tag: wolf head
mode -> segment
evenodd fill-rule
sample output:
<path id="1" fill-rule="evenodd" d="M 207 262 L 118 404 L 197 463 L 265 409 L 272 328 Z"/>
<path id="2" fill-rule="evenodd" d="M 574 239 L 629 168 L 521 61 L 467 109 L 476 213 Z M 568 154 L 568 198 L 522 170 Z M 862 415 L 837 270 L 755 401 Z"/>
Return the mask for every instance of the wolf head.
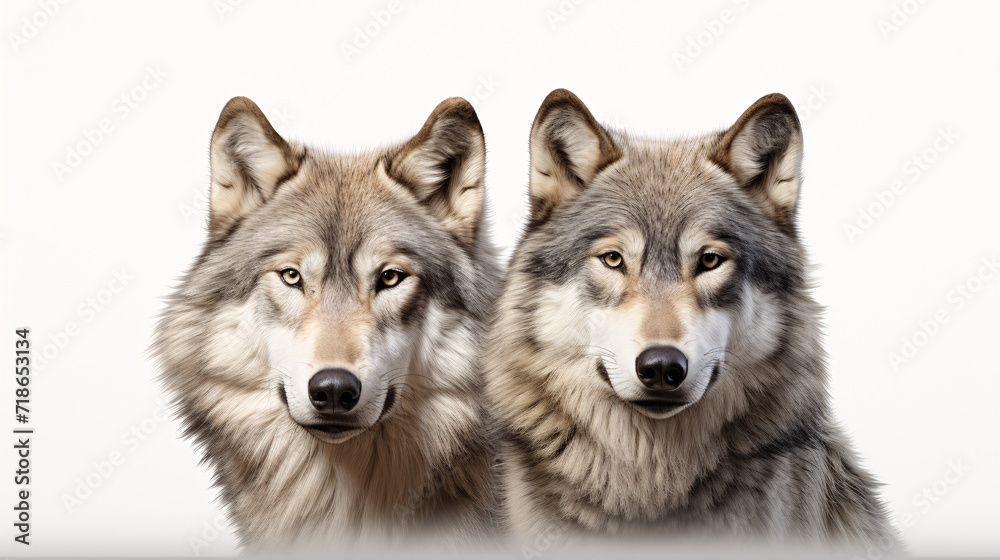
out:
<path id="1" fill-rule="evenodd" d="M 508 305 L 516 322 L 505 327 L 523 334 L 529 347 L 542 350 L 549 365 L 540 367 L 555 394 L 603 396 L 625 409 L 656 419 L 670 417 L 697 403 L 727 370 L 726 360 L 760 360 L 780 347 L 784 320 L 774 302 L 802 285 L 802 256 L 796 239 L 795 218 L 801 173 L 802 137 L 797 115 L 787 98 L 775 93 L 758 100 L 728 130 L 690 139 L 662 141 L 635 138 L 601 126 L 575 94 L 557 89 L 546 98 L 535 118 L 530 135 L 530 223 L 512 263 Z M 581 368 L 558 366 L 577 363 Z"/>
<path id="2" fill-rule="evenodd" d="M 454 418 L 473 414 L 474 400 L 457 398 L 476 384 L 476 341 L 495 289 L 497 273 L 483 235 L 485 146 L 483 131 L 470 103 L 455 97 L 441 103 L 414 137 L 402 144 L 357 155 L 336 155 L 290 142 L 279 136 L 253 101 L 237 97 L 225 105 L 211 139 L 211 187 L 208 243 L 168 308 L 157 343 L 166 382 L 175 393 L 192 431 L 215 442 L 221 433 L 242 431 L 240 445 L 255 446 L 251 427 L 271 426 L 294 434 L 299 427 L 324 443 L 343 443 L 400 414 L 435 416 L 435 402 Z"/>

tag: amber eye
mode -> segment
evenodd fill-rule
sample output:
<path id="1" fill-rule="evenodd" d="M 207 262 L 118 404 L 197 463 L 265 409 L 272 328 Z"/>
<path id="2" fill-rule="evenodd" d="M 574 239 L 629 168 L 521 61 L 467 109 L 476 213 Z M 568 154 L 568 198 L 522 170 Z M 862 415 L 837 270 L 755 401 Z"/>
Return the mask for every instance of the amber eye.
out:
<path id="1" fill-rule="evenodd" d="M 395 287 L 401 283 L 409 274 L 397 269 L 386 269 L 380 273 L 377 289 L 378 290 Z"/>
<path id="2" fill-rule="evenodd" d="M 301 287 L 301 276 L 299 272 L 293 268 L 285 268 L 278 273 L 285 284 L 291 287 Z"/>
<path id="3" fill-rule="evenodd" d="M 699 269 L 703 271 L 713 270 L 723 263 L 726 258 L 717 253 L 711 252 L 707 252 L 702 255 L 699 262 Z"/>
<path id="4" fill-rule="evenodd" d="M 623 267 L 623 257 L 618 251 L 607 251 L 599 256 L 604 265 L 613 269 L 617 269 Z"/>

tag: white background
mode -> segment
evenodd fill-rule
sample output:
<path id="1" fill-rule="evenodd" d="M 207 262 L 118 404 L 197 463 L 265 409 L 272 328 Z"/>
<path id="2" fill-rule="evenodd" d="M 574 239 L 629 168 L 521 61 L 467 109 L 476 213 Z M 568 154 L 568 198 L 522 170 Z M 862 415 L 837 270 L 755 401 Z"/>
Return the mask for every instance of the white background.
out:
<path id="1" fill-rule="evenodd" d="M 884 482 L 884 496 L 897 518 L 909 513 L 905 537 L 917 553 L 1000 553 L 998 418 L 1000 383 L 997 354 L 1000 274 L 980 277 L 981 260 L 1000 257 L 996 163 L 1000 61 L 996 3 L 899 0 L 811 3 L 770 0 L 722 0 L 683 4 L 576 1 L 468 3 L 399 0 L 400 9 L 385 22 L 386 0 L 331 4 L 247 0 L 227 10 L 226 0 L 160 3 L 72 2 L 45 16 L 44 1 L 4 2 L 0 16 L 2 148 L 0 222 L 2 270 L 2 354 L 13 362 L 14 328 L 31 326 L 36 355 L 48 350 L 51 360 L 33 374 L 32 547 L 13 544 L 13 437 L 0 441 L 2 552 L 21 554 L 193 554 L 199 537 L 203 554 L 230 554 L 236 545 L 230 533 L 205 529 L 219 517 L 208 474 L 172 420 L 161 421 L 147 348 L 161 301 L 200 249 L 204 234 L 208 139 L 222 106 L 235 94 L 255 99 L 282 135 L 349 151 L 409 137 L 443 98 L 459 95 L 472 101 L 487 132 L 488 182 L 497 242 L 509 249 L 525 217 L 528 129 L 539 103 L 556 86 L 571 89 L 605 122 L 655 136 L 698 133 L 728 125 L 762 94 L 782 91 L 794 101 L 804 122 L 806 154 L 800 225 L 816 269 L 818 299 L 829 309 L 825 318 L 836 408 L 871 470 Z M 5 373 L 0 384 L 0 428 L 13 430 L 13 377 Z M 903 364 L 893 367 L 889 356 L 915 337 L 921 347 Z M 88 150 L 86 133 L 105 119 L 114 127 Z M 65 174 L 55 170 L 82 141 L 85 156 Z M 876 214 L 860 235 L 847 235 L 862 210 Z M 905 189 L 886 204 L 877 198 L 896 181 Z M 943 310 L 946 321 L 921 334 L 921 324 Z M 116 270 L 132 278 L 117 294 L 111 294 Z M 122 460 L 107 477 L 99 467 L 115 452 Z M 968 298 L 951 292 L 960 284 L 978 290 Z M 940 129 L 958 136 L 933 148 Z M 141 97 L 126 114 L 121 95 Z M 87 497 L 70 509 L 64 500 L 78 492 Z M 911 158 L 934 160 L 921 170 Z M 145 80 L 149 68 L 166 75 Z"/>

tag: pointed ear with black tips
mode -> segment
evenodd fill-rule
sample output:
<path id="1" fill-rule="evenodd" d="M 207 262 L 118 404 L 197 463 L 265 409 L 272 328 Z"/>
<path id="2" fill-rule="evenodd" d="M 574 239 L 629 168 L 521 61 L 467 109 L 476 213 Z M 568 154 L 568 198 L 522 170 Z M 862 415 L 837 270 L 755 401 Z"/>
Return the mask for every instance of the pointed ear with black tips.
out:
<path id="1" fill-rule="evenodd" d="M 530 161 L 529 195 L 531 202 L 531 223 L 539 223 L 545 221 L 553 210 L 580 192 L 593 180 L 597 173 L 621 157 L 621 152 L 608 133 L 597 121 L 579 98 L 568 90 L 558 89 L 551 92 L 543 102 L 537 113 L 532 126 L 529 143 Z"/>
<path id="2" fill-rule="evenodd" d="M 477 239 L 483 212 L 486 156 L 485 139 L 481 124 L 471 104 L 463 98 L 453 97 L 441 102 L 434 110 L 418 133 L 403 145 L 386 155 L 386 172 L 392 179 L 410 189 L 414 196 L 450 231 L 463 243 L 474 245 Z"/>
<path id="3" fill-rule="evenodd" d="M 259 208 L 274 196 L 281 184 L 296 173 L 305 153 L 303 149 L 291 145 L 278 134 L 255 103 L 246 97 L 234 97 L 224 106 L 212 136 L 210 147 L 211 180 L 209 229 L 212 239 L 222 238 L 244 217 Z"/>
<path id="4" fill-rule="evenodd" d="M 775 93 L 763 97 L 746 110 L 733 126 L 723 133 L 711 159 L 734 176 L 740 185 L 748 190 L 758 203 L 771 218 L 782 227 L 790 227 L 794 222 L 801 182 L 801 173 L 803 146 L 801 126 L 794 107 L 784 95 Z"/>

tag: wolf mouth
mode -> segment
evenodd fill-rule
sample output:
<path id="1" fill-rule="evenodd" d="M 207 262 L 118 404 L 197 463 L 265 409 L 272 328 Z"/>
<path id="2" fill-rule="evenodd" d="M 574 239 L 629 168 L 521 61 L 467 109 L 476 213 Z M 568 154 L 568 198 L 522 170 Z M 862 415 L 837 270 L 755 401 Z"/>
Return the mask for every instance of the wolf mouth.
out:
<path id="1" fill-rule="evenodd" d="M 326 423 L 324 424 L 320 424 L 305 426 L 309 429 L 331 435 L 337 436 L 352 431 L 365 429 L 360 426 L 341 424 L 334 424 Z"/>
<path id="2" fill-rule="evenodd" d="M 371 428 L 381 421 L 386 417 L 393 407 L 397 399 L 397 392 L 396 388 L 389 387 L 383 407 L 377 419 L 370 426 L 365 426 L 347 423 L 331 422 L 326 422 L 304 426 L 309 429 L 336 436 L 344 434 L 353 431 L 362 431 Z"/>
<path id="3" fill-rule="evenodd" d="M 353 431 L 363 431 L 373 426 L 383 420 L 391 411 L 395 405 L 397 400 L 397 388 L 391 387 L 387 390 L 387 395 L 381 411 L 375 422 L 370 426 L 361 426 L 347 423 L 327 422 L 307 425 L 299 424 L 308 430 L 319 432 L 329 435 L 338 436 Z M 278 386 L 278 396 L 285 406 L 287 411 L 288 404 L 287 390 L 284 384 L 280 383 Z"/>
<path id="4" fill-rule="evenodd" d="M 637 407 L 654 414 L 663 414 L 690 404 L 686 401 L 659 399 L 643 399 L 630 401 L 630 403 Z"/>

